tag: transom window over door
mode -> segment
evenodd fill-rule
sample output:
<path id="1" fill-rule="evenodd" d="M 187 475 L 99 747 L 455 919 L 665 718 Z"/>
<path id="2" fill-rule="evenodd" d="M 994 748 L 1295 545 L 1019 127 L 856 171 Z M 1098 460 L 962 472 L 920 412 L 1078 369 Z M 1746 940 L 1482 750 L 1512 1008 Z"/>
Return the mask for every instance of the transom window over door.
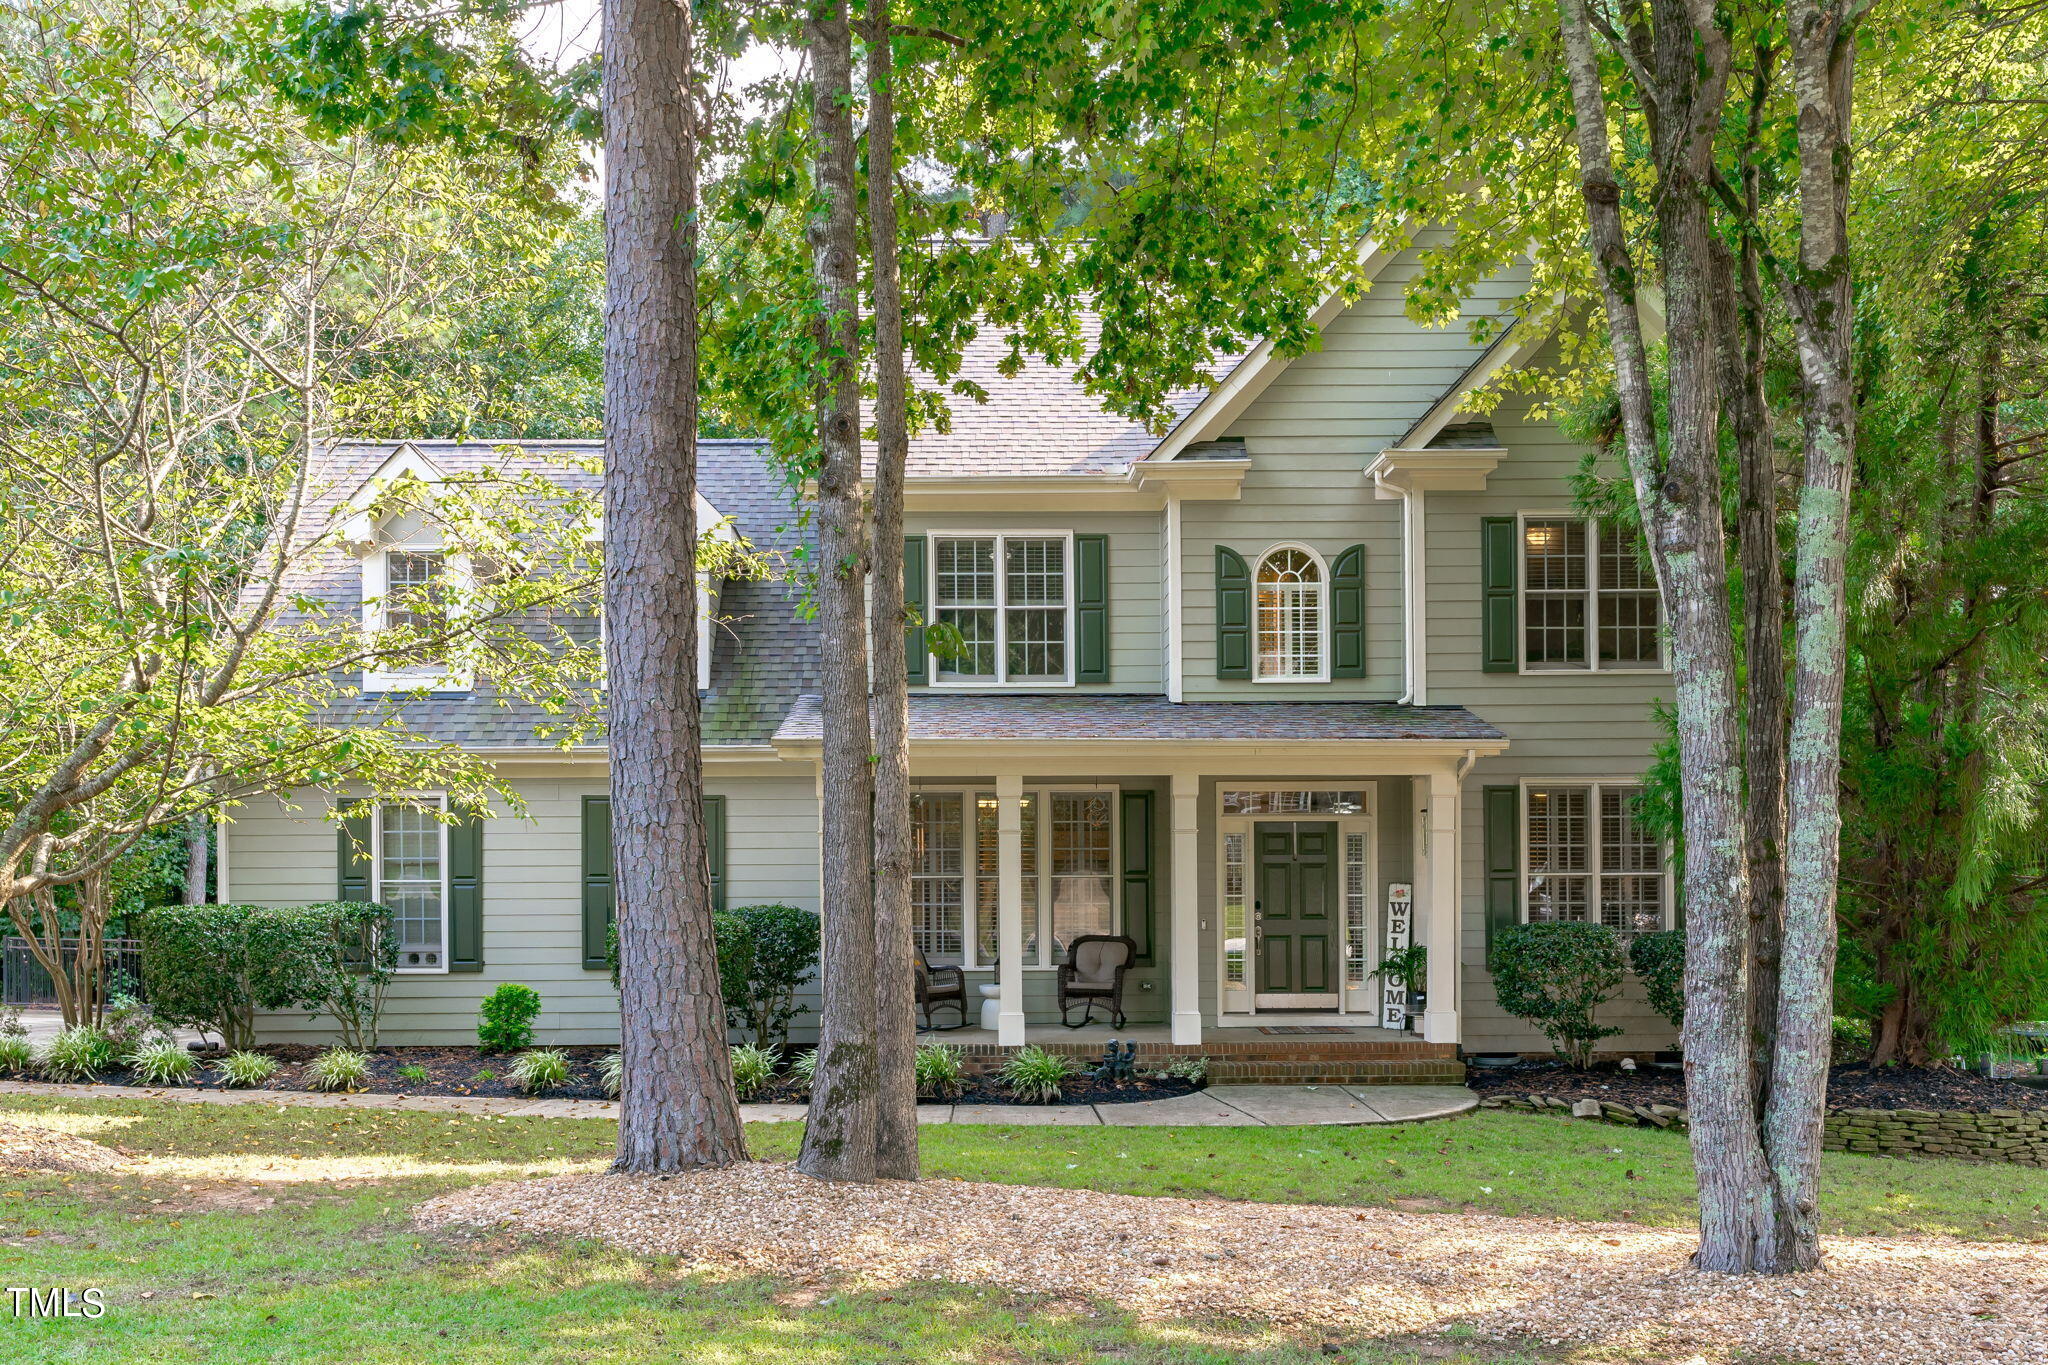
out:
<path id="1" fill-rule="evenodd" d="M 1643 789 L 1635 784 L 1536 785 L 1525 789 L 1524 846 L 1528 916 L 1531 922 L 1591 922 L 1630 932 L 1662 929 L 1667 921 L 1668 884 L 1663 845 L 1638 819 L 1634 806 Z"/>
<path id="2" fill-rule="evenodd" d="M 1618 523 L 1568 517 L 1530 516 L 1521 523 L 1523 666 L 1532 671 L 1573 670 L 1649 670 L 1661 668 L 1661 603 L 1654 575 L 1642 558 L 1639 533 Z"/>
<path id="3" fill-rule="evenodd" d="M 1037 534 L 933 535 L 933 620 L 945 633 L 958 632 L 958 650 L 950 655 L 934 652 L 936 683 L 958 685 L 1045 684 L 1064 685 L 1071 682 L 1072 625 L 1071 536 Z"/>
<path id="4" fill-rule="evenodd" d="M 1256 578 L 1256 679 L 1261 680 L 1321 681 L 1325 679 L 1325 581 L 1321 561 L 1303 548 L 1282 546 L 1269 551 L 1259 562 Z"/>

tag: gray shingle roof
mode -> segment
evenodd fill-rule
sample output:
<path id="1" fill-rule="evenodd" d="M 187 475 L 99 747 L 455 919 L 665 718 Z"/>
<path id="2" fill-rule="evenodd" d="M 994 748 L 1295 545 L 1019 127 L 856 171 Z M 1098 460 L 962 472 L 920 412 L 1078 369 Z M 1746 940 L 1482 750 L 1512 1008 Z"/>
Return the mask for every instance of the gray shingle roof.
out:
<path id="1" fill-rule="evenodd" d="M 1159 696 L 1086 694 L 1017 696 L 980 693 L 956 695 L 917 694 L 910 699 L 911 741 L 975 740 L 1248 741 L 1497 740 L 1503 732 L 1460 707 L 1341 702 L 1172 703 Z M 823 734 L 818 696 L 804 695 L 775 734 L 776 741 L 818 740 Z"/>

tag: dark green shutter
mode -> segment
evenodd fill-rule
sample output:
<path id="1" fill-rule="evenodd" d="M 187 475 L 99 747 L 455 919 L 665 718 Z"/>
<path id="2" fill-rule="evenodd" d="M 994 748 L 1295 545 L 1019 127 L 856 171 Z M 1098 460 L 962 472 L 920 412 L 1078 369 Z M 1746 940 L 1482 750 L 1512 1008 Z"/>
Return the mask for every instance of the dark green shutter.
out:
<path id="1" fill-rule="evenodd" d="M 370 864 L 371 832 L 370 816 L 365 814 L 347 818 L 337 824 L 338 864 L 338 900 L 345 902 L 368 902 L 371 898 L 371 868 Z"/>
<path id="2" fill-rule="evenodd" d="M 1481 529 L 1482 648 L 1482 672 L 1517 672 L 1519 664 L 1516 623 L 1517 551 L 1516 518 L 1509 517 L 1483 517 Z"/>
<path id="3" fill-rule="evenodd" d="M 1361 544 L 1347 548 L 1336 557 L 1331 572 L 1331 638 L 1332 660 L 1331 675 L 1333 679 L 1362 679 L 1367 676 L 1364 623 L 1365 609 L 1365 547 Z"/>
<path id="4" fill-rule="evenodd" d="M 1489 954 L 1499 933 L 1520 921 L 1519 825 L 1520 819 L 1519 787 L 1512 785 L 1487 785 L 1483 790 L 1483 845 L 1485 865 L 1485 901 L 1487 944 Z"/>
<path id="5" fill-rule="evenodd" d="M 1153 932 L 1155 889 L 1153 826 L 1153 792 L 1144 790 L 1122 792 L 1120 798 L 1121 868 L 1123 931 L 1136 945 L 1136 963 L 1147 966 L 1154 961 Z"/>
<path id="6" fill-rule="evenodd" d="M 448 971 L 453 972 L 480 972 L 483 967 L 482 934 L 482 865 L 483 821 L 478 811 L 458 812 L 458 820 L 447 828 L 449 907 L 449 928 Z"/>
<path id="7" fill-rule="evenodd" d="M 1217 545 L 1215 551 L 1216 633 L 1216 678 L 1223 680 L 1250 680 L 1252 676 L 1251 641 L 1251 583 L 1249 570 L 1243 557 L 1227 546 Z"/>
<path id="8" fill-rule="evenodd" d="M 585 969 L 602 970 L 607 969 L 607 937 L 615 912 L 615 896 L 609 796 L 585 796 L 582 801 L 581 824 L 581 910 L 583 965 Z"/>
<path id="9" fill-rule="evenodd" d="M 1076 680 L 1080 683 L 1106 683 L 1110 680 L 1109 665 L 1108 536 L 1100 534 L 1077 534 L 1074 538 L 1076 561 L 1077 661 Z"/>
<path id="10" fill-rule="evenodd" d="M 925 624 L 928 606 L 927 589 L 927 541 L 924 536 L 905 537 L 903 551 L 904 597 L 907 619 L 905 629 L 906 677 L 911 685 L 925 685 L 929 683 L 930 656 L 926 640 Z"/>
<path id="11" fill-rule="evenodd" d="M 724 796 L 705 796 L 703 800 L 704 832 L 709 868 L 711 906 L 714 911 L 724 910 L 726 901 L 726 804 Z"/>

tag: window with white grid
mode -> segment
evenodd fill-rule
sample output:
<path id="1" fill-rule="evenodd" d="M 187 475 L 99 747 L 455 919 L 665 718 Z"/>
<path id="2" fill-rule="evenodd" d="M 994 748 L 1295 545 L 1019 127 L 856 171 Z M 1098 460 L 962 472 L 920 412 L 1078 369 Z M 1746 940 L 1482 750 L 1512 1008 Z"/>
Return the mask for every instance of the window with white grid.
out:
<path id="1" fill-rule="evenodd" d="M 1268 552 L 1260 561 L 1256 578 L 1256 678 L 1264 680 L 1323 680 L 1324 582 L 1322 567 L 1313 555 L 1299 548 L 1281 547 Z"/>
<path id="2" fill-rule="evenodd" d="M 438 630 L 440 624 L 438 610 L 446 567 L 444 555 L 437 551 L 393 550 L 385 553 L 386 576 L 383 617 L 386 628 L 406 628 L 422 631 Z"/>
<path id="3" fill-rule="evenodd" d="M 1079 935 L 1115 933 L 1116 880 L 1115 789 L 1094 791 L 1027 790 L 1020 798 L 1021 907 L 1025 966 L 1058 966 L 1072 940 Z M 966 855 L 973 870 L 971 938 L 975 954 L 972 966 L 991 967 L 999 957 L 1000 856 L 999 803 L 993 792 L 968 793 L 974 813 Z"/>
<path id="4" fill-rule="evenodd" d="M 445 971 L 446 915 L 447 896 L 446 885 L 445 827 L 432 812 L 414 804 L 392 804 L 379 807 L 373 898 L 391 910 L 400 971 Z"/>
<path id="5" fill-rule="evenodd" d="M 1529 516 L 1521 524 L 1522 649 L 1524 666 L 1531 671 L 1661 669 L 1661 601 L 1653 574 L 1643 558 L 1639 532 L 1618 523 L 1567 517 Z"/>
<path id="6" fill-rule="evenodd" d="M 1665 925 L 1668 885 L 1663 844 L 1639 819 L 1634 807 L 1643 790 L 1638 784 L 1535 785 L 1525 789 L 1524 854 L 1527 918 L 1533 922 L 1592 922 L 1628 932 L 1655 930 Z"/>
<path id="7" fill-rule="evenodd" d="M 1110 794 L 1098 792 L 1071 793 L 1054 792 L 1050 800 L 1050 918 L 1054 942 L 1061 957 L 1077 937 L 1112 933 L 1114 863 L 1112 839 L 1112 800 Z"/>
<path id="8" fill-rule="evenodd" d="M 911 800 L 912 867 L 911 906 L 914 939 L 931 964 L 956 965 L 965 960 L 965 874 L 964 799 L 961 793 L 914 793 Z"/>
<path id="9" fill-rule="evenodd" d="M 1072 604 L 1069 536 L 991 534 L 932 537 L 932 609 L 934 622 L 959 634 L 958 646 L 949 654 L 935 654 L 935 681 L 942 684 L 1065 684 L 1070 678 Z"/>

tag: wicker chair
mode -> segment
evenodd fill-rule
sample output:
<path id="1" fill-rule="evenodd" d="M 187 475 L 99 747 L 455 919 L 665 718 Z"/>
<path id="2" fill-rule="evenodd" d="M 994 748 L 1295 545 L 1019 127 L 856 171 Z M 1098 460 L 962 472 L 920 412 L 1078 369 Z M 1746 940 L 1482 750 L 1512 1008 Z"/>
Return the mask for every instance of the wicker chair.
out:
<path id="1" fill-rule="evenodd" d="M 963 969 L 957 966 L 932 967 L 920 947 L 916 960 L 916 1003 L 923 1017 L 925 1030 L 934 1030 L 932 1016 L 934 1008 L 949 1005 L 955 1008 L 960 1016 L 960 1023 L 950 1027 L 961 1028 L 966 1026 L 968 1016 L 967 1011 L 966 984 Z"/>
<path id="2" fill-rule="evenodd" d="M 1109 1010 L 1112 1026 L 1121 1029 L 1126 1023 L 1122 1000 L 1125 975 L 1134 960 L 1136 949 L 1134 940 L 1126 936 L 1082 935 L 1073 939 L 1065 962 L 1058 968 L 1058 1000 L 1064 1026 L 1077 1029 L 1092 1021 L 1094 1007 L 1101 1003 Z M 1070 1019 L 1071 1006 L 1078 1003 L 1084 1006 L 1083 1018 L 1077 1023 Z"/>

